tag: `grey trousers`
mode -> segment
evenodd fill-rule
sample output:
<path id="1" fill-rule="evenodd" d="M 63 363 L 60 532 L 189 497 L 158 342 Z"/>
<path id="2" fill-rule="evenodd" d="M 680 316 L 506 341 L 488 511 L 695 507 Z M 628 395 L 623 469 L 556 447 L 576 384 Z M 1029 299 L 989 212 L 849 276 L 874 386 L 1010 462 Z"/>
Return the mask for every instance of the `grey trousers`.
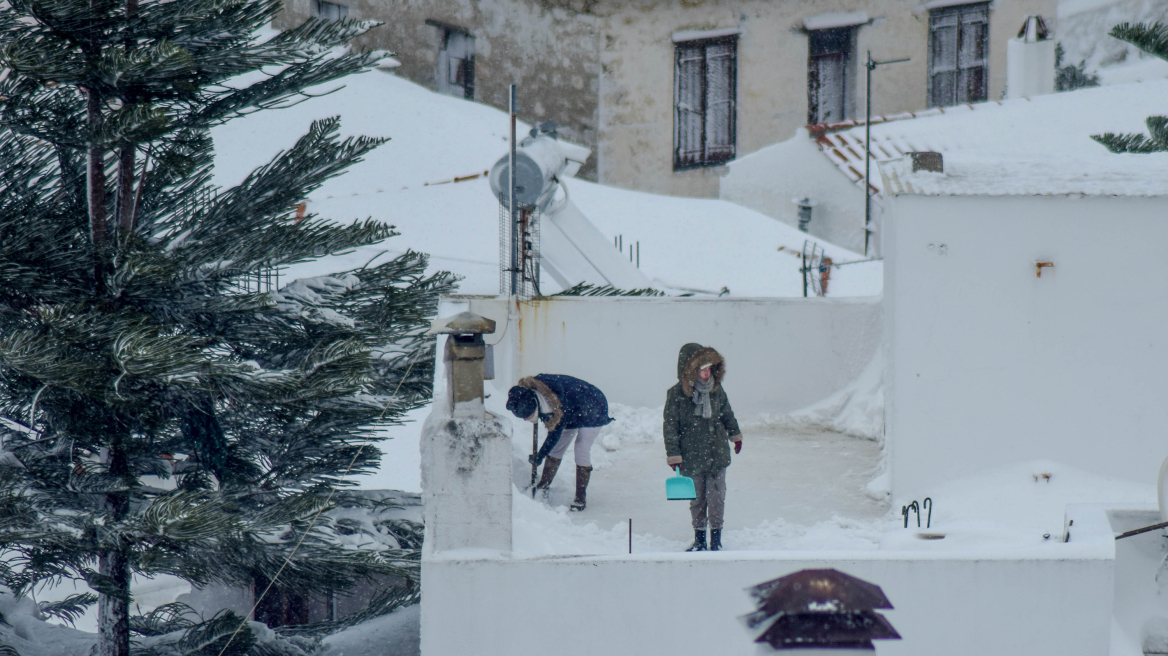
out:
<path id="1" fill-rule="evenodd" d="M 721 529 L 723 525 L 726 489 L 726 469 L 724 468 L 715 473 L 702 476 L 693 476 L 696 490 L 696 498 L 690 501 L 692 525 L 695 530 L 704 530 L 707 525 L 707 518 L 711 529 Z"/>
<path id="2" fill-rule="evenodd" d="M 550 453 L 550 457 L 562 460 L 569 446 L 575 443 L 574 456 L 576 466 L 591 467 L 590 450 L 600 431 L 600 427 L 586 427 L 577 429 L 565 429 L 556 445 Z"/>

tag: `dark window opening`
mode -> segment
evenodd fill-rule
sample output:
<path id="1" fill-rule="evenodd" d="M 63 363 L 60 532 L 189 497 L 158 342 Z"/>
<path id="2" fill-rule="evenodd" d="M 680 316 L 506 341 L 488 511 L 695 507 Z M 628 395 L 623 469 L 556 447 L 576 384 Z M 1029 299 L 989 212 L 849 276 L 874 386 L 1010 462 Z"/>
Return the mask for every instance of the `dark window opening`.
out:
<path id="1" fill-rule="evenodd" d="M 928 103 L 930 107 L 985 101 L 988 96 L 988 21 L 989 3 L 979 3 L 937 9 L 930 12 L 930 33 Z"/>
<path id="2" fill-rule="evenodd" d="M 855 29 L 851 27 L 810 31 L 809 37 L 808 98 L 809 103 L 808 124 L 839 122 L 846 119 L 851 112 L 852 58 Z"/>
<path id="3" fill-rule="evenodd" d="M 734 159 L 736 151 L 736 37 L 678 43 L 675 52 L 675 109 L 674 170 L 716 165 Z"/>
<path id="4" fill-rule="evenodd" d="M 442 26 L 441 46 L 438 58 L 437 87 L 440 92 L 472 100 L 474 99 L 475 64 L 474 37 L 464 30 Z"/>
<path id="5" fill-rule="evenodd" d="M 262 576 L 256 576 L 255 589 L 257 596 L 266 592 L 255 607 L 254 614 L 255 621 L 261 622 L 272 628 L 282 626 L 303 625 L 309 623 L 309 602 L 308 595 L 302 592 L 275 585 L 269 588 L 270 580 Z"/>
<path id="6" fill-rule="evenodd" d="M 330 20 L 340 20 L 348 18 L 349 10 L 347 6 L 323 0 L 313 0 L 313 13 L 315 17 Z"/>

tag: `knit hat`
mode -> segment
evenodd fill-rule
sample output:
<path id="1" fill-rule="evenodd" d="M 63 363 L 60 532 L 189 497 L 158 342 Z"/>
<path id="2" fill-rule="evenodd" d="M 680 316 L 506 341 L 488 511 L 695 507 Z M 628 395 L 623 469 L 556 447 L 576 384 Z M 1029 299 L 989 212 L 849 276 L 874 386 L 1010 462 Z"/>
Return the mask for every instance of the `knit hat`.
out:
<path id="1" fill-rule="evenodd" d="M 535 392 L 529 388 L 512 386 L 509 391 L 506 408 L 518 417 L 522 419 L 526 419 L 532 415 L 538 409 L 539 403 Z"/>

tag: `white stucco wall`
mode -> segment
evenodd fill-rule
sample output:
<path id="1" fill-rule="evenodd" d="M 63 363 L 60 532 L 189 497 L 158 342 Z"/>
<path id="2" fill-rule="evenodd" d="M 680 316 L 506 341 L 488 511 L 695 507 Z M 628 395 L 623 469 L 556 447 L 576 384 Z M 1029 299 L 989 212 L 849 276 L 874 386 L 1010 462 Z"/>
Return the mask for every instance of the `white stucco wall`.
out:
<path id="1" fill-rule="evenodd" d="M 543 373 L 569 374 L 596 384 L 611 401 L 635 407 L 660 407 L 667 389 L 675 384 L 678 349 L 689 341 L 715 347 L 727 360 L 725 387 L 740 419 L 798 409 L 823 399 L 855 379 L 872 358 L 881 341 L 881 311 L 879 299 L 703 299 L 681 298 L 560 298 L 521 303 L 509 318 L 505 299 L 454 297 L 444 300 L 439 312 L 444 316 L 467 309 L 498 321 L 498 334 L 486 337 L 488 342 L 501 342 L 495 347 L 496 389 L 503 393 L 518 377 Z"/>
<path id="2" fill-rule="evenodd" d="M 1168 422 L 1168 347 L 1164 327 L 1168 319 L 1168 261 L 1162 255 L 1168 239 L 1168 198 L 1037 196 L 902 196 L 887 198 L 884 229 L 886 328 L 889 367 L 886 374 L 886 432 L 892 445 L 893 496 L 928 494 L 933 484 L 1009 462 L 1041 458 L 1054 459 L 1094 473 L 1143 482 L 1154 481 L 1168 446 L 1161 437 Z M 1036 260 L 1055 263 L 1036 278 Z"/>
<path id="3" fill-rule="evenodd" d="M 797 207 L 792 201 L 797 198 L 810 198 L 815 204 L 807 230 L 810 234 L 855 252 L 864 253 L 863 188 L 847 179 L 820 150 L 805 128 L 798 128 L 794 137 L 741 158 L 729 164 L 727 174 L 720 179 L 719 197 L 798 227 Z M 873 227 L 877 226 L 881 207 L 879 198 L 872 198 Z M 879 239 L 875 237 L 868 250 L 871 255 L 879 255 Z M 874 179 L 880 175 L 874 165 L 870 175 Z"/>
<path id="4" fill-rule="evenodd" d="M 473 653 L 489 656 L 569 656 L 675 654 L 755 655 L 756 650 L 739 616 L 755 610 L 744 588 L 807 568 L 831 567 L 880 585 L 896 609 L 883 612 L 904 639 L 877 641 L 877 653 L 887 656 L 975 656 L 1019 654 L 1030 656 L 1099 656 L 1107 653 L 1110 628 L 1113 561 L 1105 557 L 999 560 L 988 554 L 940 557 L 922 552 L 862 552 L 830 554 L 806 552 L 726 552 L 695 557 L 690 554 L 545 559 L 536 561 L 424 561 L 422 608 L 422 655 L 427 656 Z"/>

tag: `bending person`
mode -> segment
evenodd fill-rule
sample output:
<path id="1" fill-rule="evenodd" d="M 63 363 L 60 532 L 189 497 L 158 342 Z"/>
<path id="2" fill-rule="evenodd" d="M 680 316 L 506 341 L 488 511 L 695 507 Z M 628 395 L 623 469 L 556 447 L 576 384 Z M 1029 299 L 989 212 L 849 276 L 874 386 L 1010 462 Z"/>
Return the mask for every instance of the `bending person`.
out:
<path id="1" fill-rule="evenodd" d="M 696 498 L 690 502 L 691 519 L 695 534 L 694 544 L 686 551 L 703 551 L 707 549 L 706 536 L 707 520 L 710 530 L 709 550 L 721 551 L 721 531 L 723 523 L 726 489 L 726 469 L 731 461 L 729 442 L 734 442 L 734 453 L 741 453 L 742 436 L 727 396 L 721 384 L 725 374 L 724 359 L 715 349 L 690 342 L 681 348 L 677 368 L 678 383 L 668 390 L 663 419 L 663 430 L 668 464 L 671 468 L 680 467 L 681 473 L 695 480 Z"/>
<path id="2" fill-rule="evenodd" d="M 566 375 L 541 374 L 521 379 L 509 391 L 506 408 L 518 417 L 534 423 L 539 418 L 549 432 L 537 454 L 528 458 L 536 466 L 546 459 L 541 478 L 536 487 L 546 495 L 568 447 L 575 442 L 576 482 L 575 498 L 570 507 L 574 511 L 584 510 L 586 503 L 586 493 L 591 471 L 590 449 L 602 426 L 614 421 L 609 417 L 606 397 L 598 388 L 582 380 Z"/>

